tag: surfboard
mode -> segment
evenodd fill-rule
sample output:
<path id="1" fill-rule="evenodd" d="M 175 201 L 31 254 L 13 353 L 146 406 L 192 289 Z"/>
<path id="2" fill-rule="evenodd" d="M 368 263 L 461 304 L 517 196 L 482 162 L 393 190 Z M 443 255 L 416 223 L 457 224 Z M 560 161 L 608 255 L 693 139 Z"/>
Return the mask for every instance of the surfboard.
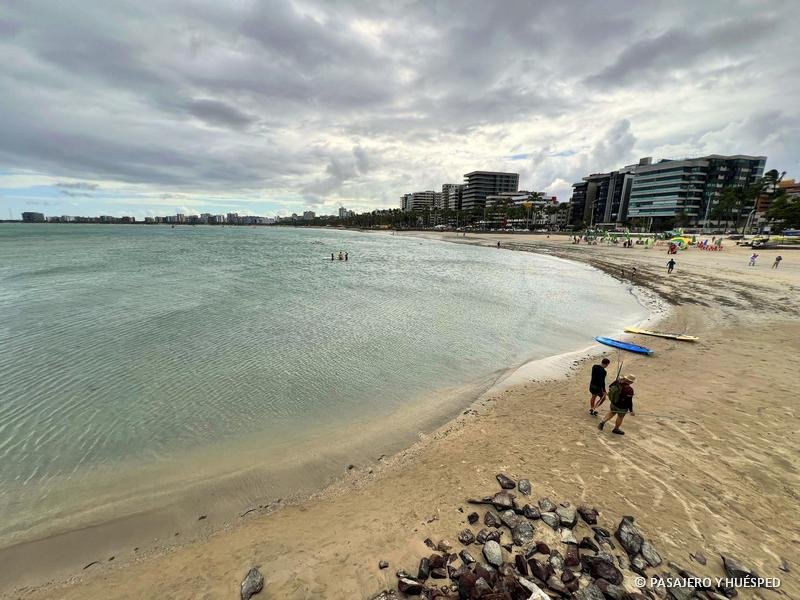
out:
<path id="1" fill-rule="evenodd" d="M 635 353 L 649 355 L 650 355 L 654 352 L 650 349 L 642 346 L 605 337 L 595 337 L 596 341 L 602 344 Z"/>
<path id="2" fill-rule="evenodd" d="M 653 336 L 667 338 L 682 341 L 690 341 L 692 342 L 700 340 L 698 337 L 689 335 L 660 332 L 632 327 L 626 327 L 625 332 Z"/>

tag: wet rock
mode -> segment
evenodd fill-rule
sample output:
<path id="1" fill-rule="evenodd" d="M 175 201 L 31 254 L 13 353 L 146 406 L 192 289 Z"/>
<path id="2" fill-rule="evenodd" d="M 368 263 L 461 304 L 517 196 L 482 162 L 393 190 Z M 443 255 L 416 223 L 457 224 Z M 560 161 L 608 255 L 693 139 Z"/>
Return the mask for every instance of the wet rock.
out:
<path id="1" fill-rule="evenodd" d="M 529 571 L 528 564 L 525 558 L 522 554 L 517 554 L 514 558 L 514 563 L 517 570 L 522 576 L 528 576 Z"/>
<path id="2" fill-rule="evenodd" d="M 662 558 L 655 549 L 655 547 L 648 540 L 644 540 L 641 547 L 641 553 L 645 561 L 652 567 L 658 567 L 662 562 Z"/>
<path id="3" fill-rule="evenodd" d="M 471 512 L 467 517 L 468 523 L 472 525 L 476 524 L 479 520 L 479 514 L 476 512 Z"/>
<path id="4" fill-rule="evenodd" d="M 604 594 L 599 587 L 592 583 L 586 587 L 577 591 L 574 596 L 576 600 L 605 600 Z"/>
<path id="5" fill-rule="evenodd" d="M 746 568 L 735 558 L 731 556 L 722 555 L 723 565 L 726 573 L 728 577 L 736 579 L 743 579 L 747 580 L 759 577 L 755 572 Z"/>
<path id="6" fill-rule="evenodd" d="M 550 600 L 550 597 L 539 587 L 534 583 L 524 578 L 519 578 L 519 582 L 527 591 L 531 593 L 527 600 Z M 603 600 L 602 598 L 599 600 Z"/>
<path id="7" fill-rule="evenodd" d="M 560 529 L 560 536 L 562 543 L 576 545 L 578 544 L 577 540 L 574 535 L 571 529 L 564 527 Z"/>
<path id="8" fill-rule="evenodd" d="M 458 535 L 458 540 L 464 545 L 468 545 L 472 544 L 475 540 L 475 536 L 473 532 L 469 529 L 463 529 Z"/>
<path id="9" fill-rule="evenodd" d="M 264 578 L 260 571 L 256 568 L 251 568 L 241 583 L 240 595 L 242 600 L 248 600 L 253 596 L 262 591 L 264 583 Z"/>
<path id="10" fill-rule="evenodd" d="M 476 562 L 476 560 L 468 550 L 464 549 L 459 552 L 459 556 L 464 564 L 468 565 Z"/>
<path id="11" fill-rule="evenodd" d="M 523 505 L 522 513 L 526 518 L 534 520 L 540 518 L 541 514 L 538 507 L 534 506 L 530 504 Z"/>
<path id="12" fill-rule="evenodd" d="M 519 491 L 524 495 L 530 495 L 532 488 L 530 481 L 526 479 L 520 479 L 517 485 Z"/>
<path id="13" fill-rule="evenodd" d="M 491 540 L 484 543 L 483 553 L 488 563 L 496 567 L 501 565 L 503 561 L 502 556 L 502 551 L 500 545 L 495 541 Z"/>
<path id="14" fill-rule="evenodd" d="M 642 555 L 637 555 L 631 559 L 630 568 L 636 573 L 640 575 L 645 576 L 645 570 L 648 566 L 647 562 Z"/>
<path id="15" fill-rule="evenodd" d="M 558 515 L 560 522 L 561 526 L 572 528 L 576 525 L 577 521 L 577 516 L 575 510 L 567 507 L 557 507 L 556 514 Z"/>
<path id="16" fill-rule="evenodd" d="M 546 497 L 539 500 L 538 503 L 541 512 L 555 512 L 557 508 L 555 504 L 547 497 Z"/>
<path id="17" fill-rule="evenodd" d="M 401 578 L 398 582 L 398 590 L 402 593 L 410 595 L 417 595 L 421 594 L 423 589 L 423 585 L 421 582 L 411 579 L 405 578 Z"/>
<path id="18" fill-rule="evenodd" d="M 643 537 L 634 524 L 632 517 L 624 516 L 615 532 L 615 536 L 629 556 L 634 556 L 640 552 L 643 541 Z"/>
<path id="19" fill-rule="evenodd" d="M 429 558 L 429 564 L 431 569 L 444 567 L 446 563 L 446 559 L 444 556 L 437 554 L 431 554 Z"/>
<path id="20" fill-rule="evenodd" d="M 556 570 L 562 570 L 565 565 L 564 558 L 558 550 L 552 549 L 548 561 L 551 566 Z"/>
<path id="21" fill-rule="evenodd" d="M 541 512 L 541 519 L 554 530 L 557 529 L 560 523 L 560 520 L 557 514 L 553 512 Z"/>
<path id="22" fill-rule="evenodd" d="M 502 532 L 495 529 L 482 528 L 476 536 L 476 541 L 481 544 L 483 544 L 491 540 L 499 542 Z"/>
<path id="23" fill-rule="evenodd" d="M 555 572 L 549 562 L 540 561 L 535 558 L 530 558 L 528 562 L 530 569 L 530 573 L 540 581 L 544 582 Z"/>
<path id="24" fill-rule="evenodd" d="M 430 562 L 428 558 L 424 557 L 420 560 L 418 568 L 417 579 L 424 581 L 428 579 L 430 575 Z"/>
<path id="25" fill-rule="evenodd" d="M 571 544 L 566 547 L 564 561 L 566 566 L 575 567 L 581 565 L 581 559 L 579 551 L 577 546 Z"/>
<path id="26" fill-rule="evenodd" d="M 493 527 L 497 528 L 501 526 L 501 522 L 500 518 L 497 514 L 492 511 L 487 511 L 484 517 L 484 524 L 488 527 Z"/>
<path id="27" fill-rule="evenodd" d="M 593 577 L 604 579 L 610 583 L 617 585 L 621 584 L 623 580 L 622 572 L 610 561 L 601 558 L 593 557 L 589 558 L 590 571 Z"/>
<path id="28" fill-rule="evenodd" d="M 501 473 L 496 475 L 496 478 L 502 489 L 514 489 L 516 486 L 516 482 L 504 474 Z"/>
<path id="29" fill-rule="evenodd" d="M 520 521 L 512 530 L 512 541 L 518 546 L 524 546 L 532 541 L 534 533 L 534 528 L 528 521 Z"/>
<path id="30" fill-rule="evenodd" d="M 693 553 L 690 553 L 689 556 L 698 563 L 702 565 L 706 565 L 707 563 L 707 559 L 703 553 L 701 552 L 697 552 Z"/>
<path id="31" fill-rule="evenodd" d="M 500 515 L 501 522 L 509 528 L 513 530 L 520 522 L 524 521 L 524 518 L 519 516 L 512 510 L 507 510 Z"/>
<path id="32" fill-rule="evenodd" d="M 384 560 L 381 560 L 379 563 L 379 569 L 385 569 L 389 567 L 389 565 L 388 561 Z"/>
<path id="33" fill-rule="evenodd" d="M 586 523 L 591 526 L 597 524 L 598 510 L 584 506 L 580 506 L 576 509 L 578 513 L 584 521 Z"/>
<path id="34" fill-rule="evenodd" d="M 583 549 L 587 549 L 591 550 L 595 552 L 599 552 L 599 547 L 591 538 L 587 537 L 583 537 L 578 546 Z"/>
<path id="35" fill-rule="evenodd" d="M 437 544 L 437 550 L 443 553 L 449 553 L 453 546 L 452 545 L 448 540 L 444 539 Z"/>

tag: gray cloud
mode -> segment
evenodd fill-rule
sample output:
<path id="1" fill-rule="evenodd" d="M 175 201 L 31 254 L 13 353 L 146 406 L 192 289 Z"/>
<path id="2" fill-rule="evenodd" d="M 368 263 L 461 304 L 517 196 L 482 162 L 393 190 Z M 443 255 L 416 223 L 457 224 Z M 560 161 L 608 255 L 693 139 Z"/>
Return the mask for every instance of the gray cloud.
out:
<path id="1" fill-rule="evenodd" d="M 763 4 L 746 0 L 650 5 L 611 0 L 607 3 L 575 5 L 556 0 L 536 2 L 376 2 L 230 3 L 172 0 L 65 3 L 32 0 L 0 6 L 0 87 L 14 92 L 0 95 L 0 163 L 7 170 L 39 173 L 51 182 L 66 177 L 99 183 L 56 185 L 64 192 L 101 197 L 115 182 L 151 194 L 235 196 L 240 206 L 250 200 L 328 207 L 342 202 L 359 209 L 395 204 L 403 191 L 432 188 L 476 168 L 521 169 L 523 187 L 567 190 L 565 184 L 589 172 L 621 166 L 643 155 L 689 152 L 761 152 L 780 170 L 797 164 L 799 78 L 792 20 L 781 18 L 793 5 L 785 0 Z"/>

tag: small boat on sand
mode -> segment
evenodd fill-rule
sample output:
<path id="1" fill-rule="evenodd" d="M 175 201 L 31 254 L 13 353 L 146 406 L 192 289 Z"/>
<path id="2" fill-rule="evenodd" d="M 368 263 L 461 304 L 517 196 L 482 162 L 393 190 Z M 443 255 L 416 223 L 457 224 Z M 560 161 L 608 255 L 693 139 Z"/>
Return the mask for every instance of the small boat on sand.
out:
<path id="1" fill-rule="evenodd" d="M 627 327 L 623 331 L 630 333 L 646 335 L 671 339 L 682 341 L 688 341 L 695 342 L 699 340 L 698 337 L 689 335 L 681 334 L 660 332 L 632 327 Z"/>

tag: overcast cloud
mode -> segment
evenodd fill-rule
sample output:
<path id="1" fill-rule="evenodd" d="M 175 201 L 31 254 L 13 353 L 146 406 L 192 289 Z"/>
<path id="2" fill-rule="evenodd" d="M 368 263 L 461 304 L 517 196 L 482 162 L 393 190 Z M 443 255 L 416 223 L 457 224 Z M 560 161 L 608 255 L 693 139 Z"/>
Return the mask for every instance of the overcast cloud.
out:
<path id="1" fill-rule="evenodd" d="M 304 207 L 331 214 L 341 204 L 358 211 L 398 206 L 400 194 L 461 181 L 463 173 L 480 168 L 521 172 L 521 188 L 550 191 L 566 202 L 572 182 L 587 174 L 630 164 L 641 156 L 672 157 L 710 153 L 767 154 L 769 166 L 800 178 L 800 55 L 795 2 L 562 2 L 283 2 L 153 1 L 75 2 L 8 0 L 0 5 L 0 214 L 42 209 L 48 214 L 166 214 L 178 211 L 265 214 L 300 212 Z"/>

